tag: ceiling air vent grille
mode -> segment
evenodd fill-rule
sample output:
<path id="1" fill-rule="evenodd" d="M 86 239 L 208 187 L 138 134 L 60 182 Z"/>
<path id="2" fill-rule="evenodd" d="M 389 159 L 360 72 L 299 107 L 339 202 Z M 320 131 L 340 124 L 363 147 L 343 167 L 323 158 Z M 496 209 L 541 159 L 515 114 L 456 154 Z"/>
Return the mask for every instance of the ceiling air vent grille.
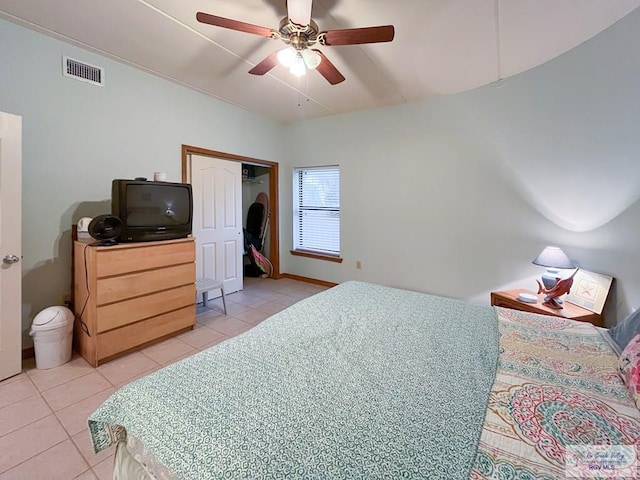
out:
<path id="1" fill-rule="evenodd" d="M 102 86 L 104 85 L 104 70 L 103 68 L 92 65 L 64 56 L 63 57 L 63 75 L 69 77 L 82 81 Z"/>

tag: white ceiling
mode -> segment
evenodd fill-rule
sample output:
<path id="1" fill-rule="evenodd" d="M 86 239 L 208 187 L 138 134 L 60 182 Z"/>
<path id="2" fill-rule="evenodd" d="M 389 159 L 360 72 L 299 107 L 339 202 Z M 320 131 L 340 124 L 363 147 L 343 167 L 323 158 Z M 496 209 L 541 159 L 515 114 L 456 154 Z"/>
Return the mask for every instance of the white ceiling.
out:
<path id="1" fill-rule="evenodd" d="M 514 75 L 541 64 L 567 51 L 600 32 L 640 5 L 640 0 L 400 0 L 314 0 L 312 16 L 322 30 L 393 24 L 396 32 L 393 42 L 368 45 L 319 47 L 347 79 L 334 87 L 315 71 L 299 80 L 279 65 L 263 77 L 247 74 L 248 70 L 272 52 L 283 47 L 282 42 L 199 23 L 194 16 L 199 11 L 275 29 L 286 13 L 284 0 L 0 0 L 0 17 L 109 56 L 284 123 L 399 103 L 468 90 Z"/>

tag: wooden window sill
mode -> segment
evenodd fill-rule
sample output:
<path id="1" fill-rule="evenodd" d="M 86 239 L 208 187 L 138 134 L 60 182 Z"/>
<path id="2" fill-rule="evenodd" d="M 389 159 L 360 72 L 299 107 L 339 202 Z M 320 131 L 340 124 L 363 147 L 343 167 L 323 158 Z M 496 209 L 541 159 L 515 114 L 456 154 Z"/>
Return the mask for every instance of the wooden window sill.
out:
<path id="1" fill-rule="evenodd" d="M 342 263 L 343 259 L 341 257 L 317 253 L 298 250 L 291 250 L 290 252 L 292 255 L 329 261 L 338 263 Z"/>

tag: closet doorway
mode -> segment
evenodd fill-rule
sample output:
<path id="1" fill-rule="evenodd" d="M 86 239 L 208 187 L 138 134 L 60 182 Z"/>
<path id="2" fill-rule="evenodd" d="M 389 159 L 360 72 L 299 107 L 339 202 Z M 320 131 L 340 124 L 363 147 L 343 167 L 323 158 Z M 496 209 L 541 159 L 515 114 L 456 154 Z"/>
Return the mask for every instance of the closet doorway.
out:
<path id="1" fill-rule="evenodd" d="M 268 265 L 258 266 L 256 256 L 260 254 L 264 257 L 269 258 L 270 247 L 269 234 L 270 225 L 269 208 L 269 181 L 271 173 L 271 168 L 263 165 L 242 162 L 242 206 L 246 241 L 245 245 L 252 244 L 258 253 L 245 251 L 244 266 L 244 277 L 259 277 L 272 270 Z"/>
<path id="2" fill-rule="evenodd" d="M 249 207 L 254 203 L 258 194 L 266 195 L 268 199 L 268 207 L 266 213 L 267 226 L 264 239 L 263 255 L 268 258 L 273 267 L 272 278 L 280 278 L 279 254 L 278 207 L 278 163 L 190 146 L 182 145 L 182 181 L 186 183 L 192 183 L 193 173 L 192 156 L 209 157 L 234 162 L 238 162 L 242 175 L 237 188 L 241 189 L 242 201 L 236 208 L 242 211 L 238 213 L 244 228 Z M 241 256 L 236 260 L 243 264 L 243 249 L 239 249 L 236 254 Z M 194 197 L 203 198 L 200 194 L 196 194 L 195 188 L 204 188 L 194 184 Z M 202 262 L 203 252 L 197 252 L 201 259 L 196 261 Z M 230 265 L 231 259 L 224 259 Z M 225 272 L 223 278 L 227 277 Z"/>

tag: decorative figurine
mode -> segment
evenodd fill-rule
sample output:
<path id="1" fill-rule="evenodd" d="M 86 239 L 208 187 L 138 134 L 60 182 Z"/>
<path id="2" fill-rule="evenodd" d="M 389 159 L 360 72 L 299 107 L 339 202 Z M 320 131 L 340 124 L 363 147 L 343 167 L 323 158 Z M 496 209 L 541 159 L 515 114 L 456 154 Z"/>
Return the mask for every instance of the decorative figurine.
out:
<path id="1" fill-rule="evenodd" d="M 546 296 L 542 304 L 554 309 L 563 309 L 562 301 L 558 298 L 569 292 L 573 283 L 573 278 L 579 269 L 576 269 L 574 273 L 570 277 L 563 279 L 557 276 L 557 281 L 553 287 L 549 288 L 545 288 L 539 280 L 536 280 L 539 286 L 538 294 L 544 293 Z"/>

